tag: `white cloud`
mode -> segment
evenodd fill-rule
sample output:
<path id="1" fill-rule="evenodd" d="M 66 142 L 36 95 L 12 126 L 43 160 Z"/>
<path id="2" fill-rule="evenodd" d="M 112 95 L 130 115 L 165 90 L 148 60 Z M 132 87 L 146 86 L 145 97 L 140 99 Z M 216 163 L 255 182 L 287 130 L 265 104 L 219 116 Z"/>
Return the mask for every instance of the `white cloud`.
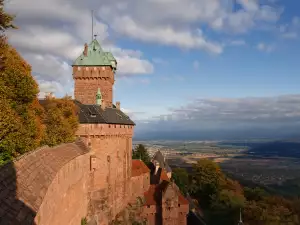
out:
<path id="1" fill-rule="evenodd" d="M 275 46 L 271 44 L 270 44 L 261 43 L 257 44 L 256 48 L 261 51 L 269 53 L 275 50 Z"/>
<path id="2" fill-rule="evenodd" d="M 170 109 L 168 113 L 154 116 L 145 121 L 148 121 L 147 125 L 143 125 L 138 128 L 141 131 L 151 131 L 162 132 L 171 131 L 178 134 L 182 133 L 184 131 L 189 132 L 193 131 L 195 132 L 200 131 L 232 129 L 233 130 L 253 128 L 258 127 L 271 129 L 274 128 L 274 132 L 281 126 L 288 126 L 297 125 L 299 129 L 300 113 L 300 95 L 283 95 L 285 96 L 253 98 L 218 98 L 196 99 L 188 104 L 181 107 Z"/>
<path id="3" fill-rule="evenodd" d="M 208 41 L 203 37 L 202 32 L 194 32 L 194 34 L 190 31 L 176 31 L 170 26 L 149 28 L 143 27 L 138 25 L 133 19 L 128 16 L 124 16 L 114 20 L 112 27 L 120 33 L 134 38 L 139 39 L 150 42 L 155 42 L 160 43 L 166 45 L 171 45 L 178 46 L 182 48 L 190 49 L 195 48 L 206 50 L 210 52 L 217 53 L 222 53 L 222 47 L 215 43 Z"/>
<path id="4" fill-rule="evenodd" d="M 99 10 L 99 16 L 105 21 L 109 21 L 112 29 L 121 34 L 142 41 L 175 46 L 182 48 L 195 49 L 199 49 L 215 53 L 222 53 L 222 45 L 211 40 L 203 35 L 200 27 L 204 24 L 216 31 L 224 31 L 230 33 L 241 33 L 246 32 L 253 28 L 258 28 L 261 24 L 274 26 L 282 13 L 282 9 L 271 6 L 270 3 L 263 4 L 255 0 L 240 0 L 235 3 L 240 5 L 241 9 L 235 10 L 237 5 L 232 5 L 234 1 L 214 0 L 216 1 L 206 0 L 188 0 L 184 1 L 178 0 L 148 0 L 144 1 L 128 0 L 125 4 L 122 0 L 117 0 L 113 2 L 105 0 Z M 122 8 L 117 4 L 122 4 Z"/>
<path id="5" fill-rule="evenodd" d="M 295 39 L 299 38 L 300 30 L 300 18 L 296 16 L 294 16 L 290 24 L 286 24 L 282 25 L 279 27 L 279 31 L 282 37 L 286 39 Z"/>
<path id="6" fill-rule="evenodd" d="M 83 50 L 84 42 L 91 40 L 91 16 L 87 6 L 83 7 L 77 7 L 70 1 L 55 0 L 51 1 L 43 0 L 30 0 L 25 2 L 20 0 L 11 0 L 6 6 L 8 11 L 16 14 L 16 22 L 20 29 L 8 33 L 9 40 L 32 66 L 33 73 L 41 86 L 41 91 L 55 90 L 57 97 L 70 92 L 73 88 L 72 74 L 70 66 Z M 98 39 L 103 46 L 104 50 L 110 48 L 118 61 L 119 68 L 117 75 L 128 75 L 152 73 L 154 68 L 150 61 L 142 58 L 142 52 L 128 49 L 122 49 L 108 42 L 108 26 L 96 19 L 94 29 L 98 35 Z"/>

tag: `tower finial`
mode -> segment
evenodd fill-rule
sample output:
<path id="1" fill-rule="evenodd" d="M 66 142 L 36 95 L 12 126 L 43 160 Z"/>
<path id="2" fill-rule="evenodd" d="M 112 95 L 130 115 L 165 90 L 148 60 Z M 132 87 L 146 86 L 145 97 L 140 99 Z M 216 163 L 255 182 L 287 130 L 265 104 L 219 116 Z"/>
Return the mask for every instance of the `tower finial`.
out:
<path id="1" fill-rule="evenodd" d="M 100 106 L 101 105 L 102 97 L 101 92 L 99 87 L 96 95 L 96 105 Z"/>

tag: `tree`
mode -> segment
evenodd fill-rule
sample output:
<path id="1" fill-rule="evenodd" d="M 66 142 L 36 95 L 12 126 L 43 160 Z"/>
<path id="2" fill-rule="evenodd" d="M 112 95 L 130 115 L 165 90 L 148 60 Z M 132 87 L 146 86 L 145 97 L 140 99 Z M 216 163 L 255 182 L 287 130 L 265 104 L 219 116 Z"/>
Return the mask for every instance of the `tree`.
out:
<path id="1" fill-rule="evenodd" d="M 44 127 L 41 122 L 43 115 L 43 111 L 38 102 L 37 95 L 39 91 L 38 86 L 31 74 L 31 67 L 23 59 L 14 48 L 5 41 L 1 43 L 0 54 L 2 58 L 0 74 L 0 103 L 1 107 L 0 118 L 0 125 L 1 129 L 0 136 L 0 157 L 2 162 L 16 157 L 39 146 L 43 135 Z"/>
<path id="2" fill-rule="evenodd" d="M 46 125 L 46 129 L 45 134 L 43 137 L 42 143 L 43 145 L 54 146 L 63 143 L 71 142 L 75 140 L 75 133 L 77 130 L 79 123 L 77 113 L 77 107 L 72 100 L 71 97 L 67 96 L 61 99 L 51 98 L 47 97 L 43 105 L 45 112 L 44 124 Z"/>
<path id="3" fill-rule="evenodd" d="M 244 194 L 247 200 L 250 201 L 258 201 L 262 200 L 266 197 L 270 195 L 266 192 L 266 191 L 262 189 L 257 187 L 253 188 L 251 188 L 245 187 L 244 190 Z"/>
<path id="4" fill-rule="evenodd" d="M 190 183 L 191 183 L 190 187 L 190 191 L 196 198 L 202 206 L 203 207 L 209 207 L 210 203 L 210 200 L 211 196 L 219 192 L 221 188 L 221 185 L 224 184 L 224 175 L 221 171 L 218 165 L 214 162 L 208 159 L 200 159 L 197 163 L 193 165 L 193 170 Z"/>
<path id="5" fill-rule="evenodd" d="M 12 21 L 13 23 L 13 18 L 14 18 L 13 16 L 9 14 L 4 11 L 4 0 L 0 0 L 0 31 L 2 32 L 9 28 L 17 28 L 13 25 Z"/>
<path id="6" fill-rule="evenodd" d="M 138 145 L 137 145 L 133 151 L 132 155 L 132 159 L 140 159 L 147 165 L 149 164 L 151 160 L 147 150 L 144 145 L 140 144 Z"/>
<path id="7" fill-rule="evenodd" d="M 188 190 L 189 180 L 189 176 L 187 172 L 184 168 L 174 168 L 172 172 L 172 178 L 173 180 L 179 188 L 181 192 L 185 195 L 187 194 Z"/>

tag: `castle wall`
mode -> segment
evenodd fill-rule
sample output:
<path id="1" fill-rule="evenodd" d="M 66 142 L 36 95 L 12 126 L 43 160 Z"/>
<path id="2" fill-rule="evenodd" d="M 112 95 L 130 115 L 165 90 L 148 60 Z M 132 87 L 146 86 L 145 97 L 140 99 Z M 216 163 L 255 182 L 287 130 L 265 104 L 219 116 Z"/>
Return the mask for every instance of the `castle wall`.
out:
<path id="1" fill-rule="evenodd" d="M 18 224 L 27 225 L 75 225 L 80 224 L 80 220 L 86 216 L 88 205 L 88 183 L 90 171 L 89 162 L 89 149 L 81 142 L 65 144 L 52 148 L 46 147 L 38 149 L 23 156 L 17 160 L 4 166 L 0 167 L 0 224 L 20 225 Z"/>
<path id="2" fill-rule="evenodd" d="M 175 189 L 175 188 L 170 185 L 169 185 L 165 191 L 164 195 L 163 193 L 162 204 L 162 213 L 163 225 L 173 225 L 178 224 L 178 195 Z"/>
<path id="3" fill-rule="evenodd" d="M 35 220 L 36 224 L 41 225 L 48 225 L 59 224 L 63 225 L 67 224 L 72 225 L 76 225 L 80 224 L 81 219 L 87 215 L 88 203 L 88 196 L 89 166 L 89 153 L 74 159 L 62 167 L 54 179 L 49 187 L 44 199 L 36 216 Z"/>
<path id="4" fill-rule="evenodd" d="M 144 206 L 143 211 L 143 217 L 148 221 L 147 225 L 158 225 L 156 221 L 157 221 L 156 216 L 157 218 L 157 208 L 156 210 L 157 206 L 155 205 L 150 205 L 148 206 Z"/>
<path id="5" fill-rule="evenodd" d="M 137 197 L 143 197 L 144 193 L 149 189 L 150 185 L 150 173 L 146 173 L 139 176 L 136 176 L 131 178 L 131 200 L 134 201 L 135 201 Z"/>
<path id="6" fill-rule="evenodd" d="M 85 137 L 88 141 L 95 158 L 95 166 L 93 175 L 91 179 L 92 185 L 91 192 L 95 192 L 92 195 L 93 202 L 92 213 L 95 214 L 100 214 L 104 211 L 105 215 L 110 219 L 113 219 L 127 204 L 131 197 L 131 169 L 132 147 L 133 126 L 123 125 L 95 124 L 82 124 L 79 128 L 77 135 L 81 137 Z"/>
<path id="7" fill-rule="evenodd" d="M 105 101 L 107 106 L 111 106 L 113 99 L 113 92 L 112 90 L 114 82 L 114 73 L 111 67 L 107 66 L 89 67 L 83 67 L 73 66 L 73 76 L 75 84 L 74 85 L 74 95 L 75 99 L 79 101 L 83 104 L 96 104 L 96 95 L 98 88 L 100 88 L 103 100 Z"/>

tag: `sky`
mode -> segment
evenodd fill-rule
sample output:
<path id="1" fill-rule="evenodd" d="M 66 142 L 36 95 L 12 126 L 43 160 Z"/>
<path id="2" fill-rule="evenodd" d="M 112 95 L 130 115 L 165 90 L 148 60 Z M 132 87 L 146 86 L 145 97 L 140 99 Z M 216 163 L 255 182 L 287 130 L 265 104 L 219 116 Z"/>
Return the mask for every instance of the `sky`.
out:
<path id="1" fill-rule="evenodd" d="M 40 98 L 47 92 L 52 92 L 58 97 L 73 94 L 72 63 L 83 50 L 84 43 L 89 43 L 92 38 L 91 10 L 94 10 L 94 33 L 104 49 L 113 53 L 117 60 L 118 66 L 114 88 L 114 101 L 121 101 L 121 107 L 137 124 L 135 131 L 137 137 L 141 137 L 176 138 L 192 136 L 205 138 L 220 137 L 233 137 L 233 133 L 246 136 L 253 133 L 262 136 L 276 133 L 280 136 L 296 134 L 300 123 L 300 65 L 299 61 L 300 45 L 300 2 L 296 0 L 129 0 L 50 0 L 6 0 L 6 10 L 16 16 L 15 23 L 20 29 L 8 32 L 9 41 L 32 66 L 32 72 L 40 87 Z"/>

